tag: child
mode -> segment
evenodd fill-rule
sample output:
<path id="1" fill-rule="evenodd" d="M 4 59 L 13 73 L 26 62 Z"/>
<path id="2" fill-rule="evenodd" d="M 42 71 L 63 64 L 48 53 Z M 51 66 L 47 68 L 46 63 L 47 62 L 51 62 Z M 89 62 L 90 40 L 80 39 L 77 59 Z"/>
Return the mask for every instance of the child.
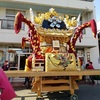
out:
<path id="1" fill-rule="evenodd" d="M 90 60 L 88 64 L 86 64 L 86 69 L 94 69 L 94 68 L 91 61 Z M 92 75 L 90 75 L 90 78 L 92 82 L 92 85 L 96 84 L 95 83 L 94 79 Z"/>

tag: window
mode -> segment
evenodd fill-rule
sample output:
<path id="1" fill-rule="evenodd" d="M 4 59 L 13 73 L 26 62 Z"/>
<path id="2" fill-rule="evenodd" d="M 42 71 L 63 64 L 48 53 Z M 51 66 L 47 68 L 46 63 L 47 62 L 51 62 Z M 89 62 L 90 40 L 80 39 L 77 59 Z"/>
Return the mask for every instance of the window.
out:
<path id="1" fill-rule="evenodd" d="M 17 13 L 18 11 L 19 13 L 19 10 L 6 9 L 6 19 L 1 20 L 1 28 L 4 29 L 14 29 L 14 24 L 15 16 Z M 24 30 L 25 26 L 23 22 L 22 25 L 21 29 Z M 20 11 L 21 13 L 25 14 L 25 11 Z"/>

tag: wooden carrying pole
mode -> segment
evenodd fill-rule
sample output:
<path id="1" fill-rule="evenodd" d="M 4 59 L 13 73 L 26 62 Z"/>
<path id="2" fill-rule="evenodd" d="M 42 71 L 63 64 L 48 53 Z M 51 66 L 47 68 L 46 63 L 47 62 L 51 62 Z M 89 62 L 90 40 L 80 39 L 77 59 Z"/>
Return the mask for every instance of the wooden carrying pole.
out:
<path id="1" fill-rule="evenodd" d="M 69 90 L 71 95 L 73 95 L 75 90 L 78 89 L 79 89 L 77 82 L 76 84 L 76 80 L 77 80 L 81 79 L 84 74 L 84 76 L 89 75 L 100 75 L 100 70 L 98 69 L 94 69 L 96 70 L 88 70 L 74 71 L 70 71 L 64 72 L 66 71 L 56 72 L 40 72 L 26 71 L 28 72 L 23 71 L 19 70 L 21 71 L 5 71 L 5 72 L 8 77 L 34 77 L 35 79 L 33 83 L 32 81 L 32 87 L 31 91 L 33 92 L 37 92 L 37 96 L 40 97 L 41 97 L 41 93 L 44 91 L 50 92 L 51 91 L 58 91 Z M 58 79 L 53 79 L 49 77 L 58 77 Z M 69 77 L 67 78 L 60 78 L 59 80 L 59 77 Z M 43 77 L 48 77 L 47 79 Z"/>

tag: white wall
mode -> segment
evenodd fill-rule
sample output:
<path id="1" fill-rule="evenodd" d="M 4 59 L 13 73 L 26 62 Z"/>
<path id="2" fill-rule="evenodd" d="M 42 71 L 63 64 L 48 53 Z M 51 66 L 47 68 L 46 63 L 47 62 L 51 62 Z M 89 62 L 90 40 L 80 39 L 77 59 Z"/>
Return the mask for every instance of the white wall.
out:
<path id="1" fill-rule="evenodd" d="M 99 60 L 99 52 L 97 47 L 93 48 L 90 49 L 91 60 L 93 63 L 95 69 L 100 69 L 100 64 L 98 60 Z"/>
<path id="2" fill-rule="evenodd" d="M 21 0 L 9 0 L 9 3 L 10 1 L 17 2 L 23 3 L 21 2 L 27 3 L 31 3 L 40 5 L 44 5 L 48 6 L 46 5 L 53 6 L 60 7 L 64 7 L 68 8 L 66 7 L 71 8 L 71 7 L 74 8 L 85 9 L 91 11 L 93 10 L 93 2 L 90 2 L 78 0 L 63 0 L 63 3 L 62 0 L 53 0 L 55 1 L 49 0 L 23 0 L 25 1 Z M 8 1 L 8 0 L 4 0 L 7 1 Z"/>
<path id="3" fill-rule="evenodd" d="M 27 36 L 26 32 L 24 32 L 24 33 L 20 32 L 19 34 L 15 34 L 15 32 L 8 31 L 7 33 L 6 32 L 2 32 L 2 33 L 0 32 L 0 41 L 1 43 L 21 43 L 22 42 L 22 37 L 29 37 Z M 25 33 L 25 34 L 24 34 Z"/>
<path id="4" fill-rule="evenodd" d="M 97 29 L 99 33 L 100 31 L 100 21 L 98 21 L 97 24 Z"/>
<path id="5" fill-rule="evenodd" d="M 77 46 L 97 46 L 98 38 L 98 36 L 95 37 L 97 38 L 94 38 L 93 33 L 90 27 L 86 29 L 84 30 L 86 30 L 86 34 L 83 34 L 83 40 L 82 38 L 80 43 L 79 40 L 77 40 L 76 45 Z"/>

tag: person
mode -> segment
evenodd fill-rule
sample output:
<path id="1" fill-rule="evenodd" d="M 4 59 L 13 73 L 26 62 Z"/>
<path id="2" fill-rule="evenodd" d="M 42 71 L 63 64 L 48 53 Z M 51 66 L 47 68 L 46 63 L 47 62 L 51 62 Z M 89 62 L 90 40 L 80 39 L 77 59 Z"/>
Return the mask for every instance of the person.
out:
<path id="1" fill-rule="evenodd" d="M 93 71 L 94 68 L 91 61 L 89 61 L 86 65 L 86 69 L 92 69 Z M 95 83 L 94 78 L 91 74 L 90 77 L 90 78 L 92 82 L 92 85 L 96 84 Z"/>
<path id="2" fill-rule="evenodd" d="M 5 60 L 5 61 L 2 67 L 3 71 L 7 71 L 10 70 L 10 65 L 8 61 L 9 60 Z M 12 78 L 10 77 L 8 77 L 8 79 L 11 83 L 12 82 Z"/>
<path id="3" fill-rule="evenodd" d="M 29 77 L 25 77 L 25 82 L 24 80 L 23 86 L 26 86 L 26 88 L 30 88 L 30 78 Z"/>
<path id="4" fill-rule="evenodd" d="M 5 60 L 5 61 L 2 67 L 3 70 L 6 71 L 9 69 L 9 65 L 8 60 Z"/>

